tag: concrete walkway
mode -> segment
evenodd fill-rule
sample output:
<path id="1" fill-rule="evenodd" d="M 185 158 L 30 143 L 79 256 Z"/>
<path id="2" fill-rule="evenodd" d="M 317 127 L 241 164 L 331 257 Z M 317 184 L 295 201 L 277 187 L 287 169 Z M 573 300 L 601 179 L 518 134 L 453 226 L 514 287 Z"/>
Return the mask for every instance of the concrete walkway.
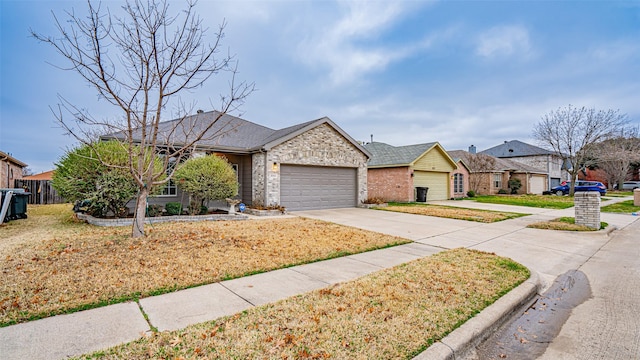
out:
<path id="1" fill-rule="evenodd" d="M 293 215 L 319 219 L 411 239 L 414 243 L 270 272 L 143 299 L 139 303 L 131 302 L 0 328 L 0 359 L 59 359 L 90 352 L 137 339 L 154 325 L 159 331 L 180 329 L 190 325 L 237 313 L 250 307 L 277 301 L 284 298 L 360 277 L 376 271 L 436 253 L 442 250 L 463 247 L 492 252 L 512 258 L 541 274 L 544 283 L 550 284 L 556 276 L 570 269 L 578 268 L 597 252 L 609 239 L 606 231 L 591 233 L 576 233 L 527 229 L 528 224 L 561 216 L 573 216 L 573 210 L 551 210 L 494 205 L 463 201 L 444 202 L 451 206 L 479 207 L 530 213 L 534 215 L 492 224 L 488 224 L 356 208 L 298 212 Z M 639 218 L 630 215 L 602 213 L 602 220 L 619 228 L 624 228 Z"/>

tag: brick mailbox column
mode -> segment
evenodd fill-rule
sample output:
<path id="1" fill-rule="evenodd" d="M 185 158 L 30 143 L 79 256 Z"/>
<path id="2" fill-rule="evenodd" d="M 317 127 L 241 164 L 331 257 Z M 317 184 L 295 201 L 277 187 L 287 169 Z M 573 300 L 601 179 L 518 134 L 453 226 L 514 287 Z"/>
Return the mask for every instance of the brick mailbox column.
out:
<path id="1" fill-rule="evenodd" d="M 577 192 L 574 194 L 575 216 L 575 223 L 578 225 L 583 225 L 595 229 L 600 229 L 600 206 L 601 200 L 599 192 Z"/>
<path id="2" fill-rule="evenodd" d="M 640 188 L 636 188 L 635 190 L 634 188 L 634 206 L 640 206 Z"/>

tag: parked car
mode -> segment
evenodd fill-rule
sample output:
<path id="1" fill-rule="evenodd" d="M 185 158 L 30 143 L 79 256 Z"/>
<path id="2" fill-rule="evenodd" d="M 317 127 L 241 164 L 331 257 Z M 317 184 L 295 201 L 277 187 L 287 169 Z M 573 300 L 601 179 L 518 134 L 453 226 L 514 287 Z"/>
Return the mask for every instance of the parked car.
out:
<path id="1" fill-rule="evenodd" d="M 590 181 L 578 180 L 575 185 L 574 192 L 587 191 L 596 191 L 600 192 L 601 196 L 606 195 L 606 186 L 600 182 Z M 551 193 L 560 196 L 569 194 L 570 188 L 570 182 L 564 182 L 559 186 L 557 186 L 551 189 Z"/>
<path id="2" fill-rule="evenodd" d="M 622 189 L 625 190 L 633 190 L 637 188 L 640 188 L 640 181 L 627 181 L 623 183 Z"/>

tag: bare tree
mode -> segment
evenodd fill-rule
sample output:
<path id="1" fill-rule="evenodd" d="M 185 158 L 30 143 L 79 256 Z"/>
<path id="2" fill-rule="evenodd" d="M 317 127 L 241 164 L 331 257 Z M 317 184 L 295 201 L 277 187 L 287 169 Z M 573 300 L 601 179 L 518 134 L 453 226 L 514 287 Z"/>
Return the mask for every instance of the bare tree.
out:
<path id="1" fill-rule="evenodd" d="M 596 167 L 604 172 L 610 189 L 616 184 L 620 190 L 630 171 L 632 163 L 640 162 L 640 141 L 637 128 L 625 129 L 615 137 L 589 146 L 585 149 L 589 159 L 585 165 Z"/>
<path id="2" fill-rule="evenodd" d="M 496 162 L 495 158 L 489 155 L 480 153 L 475 154 L 471 153 L 467 153 L 463 155 L 463 160 L 470 170 L 469 183 L 470 189 L 477 193 L 481 193 L 480 190 L 483 182 L 491 182 L 491 173 L 496 169 Z"/>
<path id="3" fill-rule="evenodd" d="M 194 11 L 195 3 L 187 0 L 185 9 L 172 15 L 166 0 L 131 0 L 126 3 L 118 14 L 88 1 L 88 15 L 80 16 L 72 12 L 66 12 L 68 19 L 61 21 L 53 14 L 60 37 L 46 36 L 30 31 L 35 38 L 54 47 L 71 65 L 63 69 L 76 72 L 96 90 L 100 100 L 104 100 L 119 110 L 115 119 L 95 119 L 85 110 L 59 95 L 60 103 L 54 111 L 57 120 L 66 131 L 81 142 L 90 146 L 96 138 L 97 133 L 116 133 L 129 154 L 128 169 L 138 185 L 138 191 L 132 237 L 144 236 L 144 220 L 147 198 L 152 188 L 163 185 L 171 179 L 176 164 L 196 148 L 199 141 L 218 136 L 230 129 L 224 128 L 213 131 L 215 123 L 227 112 L 236 110 L 254 89 L 254 85 L 235 81 L 237 62 L 232 55 L 219 55 L 225 22 L 221 24 L 212 44 L 205 44 L 206 29 Z M 190 111 L 179 98 L 179 94 L 199 88 L 209 77 L 225 71 L 229 74 L 229 94 L 222 97 L 216 120 L 203 125 L 196 117 L 186 116 Z M 145 161 L 150 148 L 154 157 L 161 157 L 164 165 L 162 171 L 152 168 L 153 161 Z M 166 109 L 170 104 L 178 109 L 172 122 L 163 122 Z M 114 164 L 104 163 L 108 166 L 118 167 Z"/>
<path id="4" fill-rule="evenodd" d="M 619 133 L 626 122 L 626 115 L 620 114 L 619 110 L 600 110 L 584 107 L 579 108 L 569 105 L 567 107 L 559 108 L 544 115 L 539 123 L 534 126 L 533 135 L 539 142 L 553 151 L 564 160 L 564 164 L 570 164 L 568 171 L 571 178 L 570 195 L 574 194 L 575 181 L 580 170 L 584 167 L 588 155 L 585 149 L 588 145 L 608 139 Z"/>

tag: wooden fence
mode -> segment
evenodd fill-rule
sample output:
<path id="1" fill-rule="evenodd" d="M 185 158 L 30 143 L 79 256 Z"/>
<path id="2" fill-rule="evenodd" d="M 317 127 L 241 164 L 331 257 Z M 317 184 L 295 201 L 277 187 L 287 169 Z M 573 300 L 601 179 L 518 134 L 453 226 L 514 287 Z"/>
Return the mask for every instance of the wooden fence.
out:
<path id="1" fill-rule="evenodd" d="M 16 179 L 14 188 L 25 188 L 30 194 L 28 200 L 28 204 L 57 204 L 66 202 L 54 189 L 50 180 L 28 180 Z"/>

